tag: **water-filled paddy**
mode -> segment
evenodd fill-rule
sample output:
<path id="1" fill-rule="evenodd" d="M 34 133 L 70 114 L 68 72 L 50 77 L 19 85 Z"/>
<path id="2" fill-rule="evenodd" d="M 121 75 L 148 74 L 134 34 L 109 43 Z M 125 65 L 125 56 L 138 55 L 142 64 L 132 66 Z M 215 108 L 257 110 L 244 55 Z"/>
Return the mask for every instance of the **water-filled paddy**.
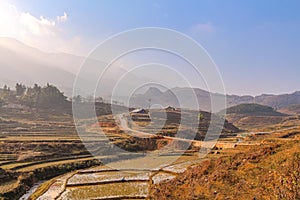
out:
<path id="1" fill-rule="evenodd" d="M 148 181 L 151 173 L 150 172 L 136 171 L 105 171 L 107 172 L 87 173 L 81 174 L 77 174 L 70 178 L 67 184 L 67 185 L 86 184 L 90 184 L 97 183 L 101 184 L 102 183 L 124 181 Z"/>

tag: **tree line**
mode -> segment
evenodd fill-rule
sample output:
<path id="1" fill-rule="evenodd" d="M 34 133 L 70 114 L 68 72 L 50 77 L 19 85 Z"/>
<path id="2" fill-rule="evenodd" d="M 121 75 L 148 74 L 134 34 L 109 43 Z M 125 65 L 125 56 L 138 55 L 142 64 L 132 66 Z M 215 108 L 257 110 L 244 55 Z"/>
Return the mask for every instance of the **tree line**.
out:
<path id="1" fill-rule="evenodd" d="M 18 82 L 15 86 L 15 90 L 11 90 L 7 85 L 4 85 L 3 89 L 0 90 L 0 106 L 2 106 L 9 103 L 16 103 L 27 106 L 32 107 L 49 107 L 61 105 L 65 104 L 67 101 L 67 97 L 55 86 L 48 83 L 47 82 L 46 86 L 41 86 L 35 83 L 32 87 L 28 87 Z"/>
<path id="2" fill-rule="evenodd" d="M 59 106 L 71 101 L 77 103 L 105 103 L 105 100 L 101 97 L 95 97 L 91 95 L 86 97 L 80 96 L 82 95 L 77 95 L 69 99 L 55 86 L 48 83 L 44 86 L 41 86 L 35 83 L 31 88 L 21 83 L 16 83 L 15 88 L 11 89 L 6 85 L 1 89 L 0 87 L 0 107 L 7 104 L 12 103 L 19 104 L 30 107 L 35 108 L 50 107 L 54 107 Z M 123 103 L 118 101 L 106 102 L 111 103 L 117 105 L 123 105 Z"/>

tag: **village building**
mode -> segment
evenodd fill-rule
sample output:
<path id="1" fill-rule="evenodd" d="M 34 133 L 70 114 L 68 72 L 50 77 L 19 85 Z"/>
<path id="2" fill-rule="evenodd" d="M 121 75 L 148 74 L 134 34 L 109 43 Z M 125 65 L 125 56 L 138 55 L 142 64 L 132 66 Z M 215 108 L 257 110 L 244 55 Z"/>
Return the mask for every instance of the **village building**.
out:
<path id="1" fill-rule="evenodd" d="M 176 108 L 171 106 L 169 106 L 164 109 L 167 111 L 176 111 Z"/>

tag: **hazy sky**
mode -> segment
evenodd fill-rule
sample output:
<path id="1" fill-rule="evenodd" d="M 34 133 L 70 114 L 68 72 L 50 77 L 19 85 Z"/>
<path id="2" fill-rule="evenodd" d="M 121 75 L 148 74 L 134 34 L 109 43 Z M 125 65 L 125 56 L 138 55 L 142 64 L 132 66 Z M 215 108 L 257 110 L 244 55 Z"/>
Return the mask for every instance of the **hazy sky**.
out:
<path id="1" fill-rule="evenodd" d="M 205 47 L 220 69 L 228 93 L 249 94 L 272 93 L 281 93 L 299 90 L 300 80 L 300 38 L 300 1 L 256 0 L 243 1 L 233 0 L 194 0 L 184 1 L 174 0 L 154 1 L 132 0 L 102 0 L 97 1 L 69 0 L 28 0 L 24 1 L 8 0 L 0 0 L 0 36 L 14 37 L 32 46 L 37 47 L 45 51 L 62 51 L 81 55 L 85 55 L 95 46 L 109 36 L 118 32 L 133 28 L 149 26 L 154 26 L 174 29 L 189 35 Z"/>

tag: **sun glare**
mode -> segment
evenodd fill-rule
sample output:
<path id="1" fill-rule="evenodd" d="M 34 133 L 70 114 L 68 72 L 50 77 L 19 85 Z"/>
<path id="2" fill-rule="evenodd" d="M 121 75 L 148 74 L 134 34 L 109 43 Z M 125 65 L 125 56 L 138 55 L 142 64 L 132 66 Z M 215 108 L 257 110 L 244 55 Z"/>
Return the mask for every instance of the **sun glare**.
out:
<path id="1" fill-rule="evenodd" d="M 0 36 L 12 37 L 15 33 L 16 35 L 16 26 L 15 28 L 17 17 L 18 19 L 17 12 L 16 7 L 15 7 L 12 5 L 5 2 L 0 2 Z"/>

